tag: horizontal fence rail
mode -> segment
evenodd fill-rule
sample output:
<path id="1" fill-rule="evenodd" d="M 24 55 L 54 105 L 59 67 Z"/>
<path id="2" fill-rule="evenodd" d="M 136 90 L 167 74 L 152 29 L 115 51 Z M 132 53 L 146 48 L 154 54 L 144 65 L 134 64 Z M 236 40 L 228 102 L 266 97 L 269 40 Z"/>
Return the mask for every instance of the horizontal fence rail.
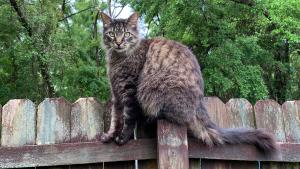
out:
<path id="1" fill-rule="evenodd" d="M 2 114 L 1 127 L 0 168 L 14 168 L 67 165 L 86 164 L 77 166 L 74 168 L 91 168 L 96 165 L 101 168 L 133 168 L 137 165 L 139 169 L 154 168 L 176 168 L 180 169 L 195 168 L 207 169 L 252 168 L 276 168 L 289 169 L 300 168 L 300 101 L 288 101 L 281 105 L 272 100 L 260 100 L 254 106 L 244 99 L 231 99 L 225 104 L 216 97 L 206 97 L 204 102 L 213 121 L 221 127 L 227 128 L 240 127 L 263 128 L 275 135 L 279 146 L 279 151 L 269 156 L 262 155 L 254 146 L 246 145 L 225 145 L 211 148 L 204 145 L 195 139 L 187 138 L 187 132 L 185 127 L 180 127 L 162 120 L 158 121 L 156 130 L 143 132 L 147 134 L 155 131 L 154 138 L 149 138 L 139 135 L 137 140 L 132 140 L 123 146 L 119 146 L 113 143 L 103 144 L 98 141 L 107 123 L 104 117 L 108 115 L 106 105 L 93 98 L 80 98 L 76 102 L 71 103 L 62 98 L 48 98 L 38 105 L 27 99 L 17 99 L 8 101 L 2 108 L 0 104 L 0 114 Z M 135 165 L 134 160 L 139 160 Z M 141 126 L 138 130 L 145 128 Z"/>

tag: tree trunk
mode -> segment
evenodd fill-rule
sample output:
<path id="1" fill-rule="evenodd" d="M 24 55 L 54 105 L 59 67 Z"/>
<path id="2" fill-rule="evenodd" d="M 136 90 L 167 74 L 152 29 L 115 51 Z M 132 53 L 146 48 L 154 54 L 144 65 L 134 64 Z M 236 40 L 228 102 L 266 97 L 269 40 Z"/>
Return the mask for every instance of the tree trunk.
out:
<path id="1" fill-rule="evenodd" d="M 275 54 L 275 59 L 283 64 L 283 66 L 287 68 L 287 72 L 278 66 L 280 65 L 276 65 L 275 70 L 275 79 L 274 83 L 275 89 L 275 95 L 276 99 L 279 103 L 283 103 L 286 99 L 286 95 L 288 87 L 288 82 L 290 78 L 289 63 L 289 44 L 288 40 L 285 40 L 283 44 L 284 45 L 279 46 L 278 49 Z"/>
<path id="2" fill-rule="evenodd" d="M 41 74 L 45 85 L 45 87 L 47 90 L 47 97 L 54 97 L 55 95 L 55 91 L 52 82 L 51 83 L 50 75 L 48 71 L 48 65 L 42 61 L 41 57 L 39 56 L 37 56 L 38 63 L 40 67 Z M 18 16 L 18 19 L 19 21 L 26 30 L 29 36 L 32 37 L 33 37 L 33 33 L 32 29 L 29 24 L 20 8 L 19 7 L 16 1 L 17 0 L 10 0 L 10 3 L 13 9 L 14 9 Z"/>

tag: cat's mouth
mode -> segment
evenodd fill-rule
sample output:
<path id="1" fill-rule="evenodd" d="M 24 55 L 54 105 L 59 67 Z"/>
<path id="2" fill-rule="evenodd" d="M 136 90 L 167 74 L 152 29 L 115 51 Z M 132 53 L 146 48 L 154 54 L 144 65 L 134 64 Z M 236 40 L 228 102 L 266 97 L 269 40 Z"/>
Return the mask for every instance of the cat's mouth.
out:
<path id="1" fill-rule="evenodd" d="M 123 52 L 127 49 L 126 48 L 122 47 L 117 47 L 116 46 L 115 51 L 119 52 Z"/>

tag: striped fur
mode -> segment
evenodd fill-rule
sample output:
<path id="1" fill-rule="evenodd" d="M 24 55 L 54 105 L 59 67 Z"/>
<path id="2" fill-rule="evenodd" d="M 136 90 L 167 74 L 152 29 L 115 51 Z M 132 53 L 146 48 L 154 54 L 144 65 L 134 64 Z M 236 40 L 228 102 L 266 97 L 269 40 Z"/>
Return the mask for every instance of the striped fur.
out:
<path id="1" fill-rule="evenodd" d="M 105 13 L 101 14 L 104 25 L 103 36 L 104 48 L 105 46 L 107 54 L 107 62 L 108 74 L 111 86 L 111 92 L 113 99 L 113 106 L 111 128 L 102 138 L 103 143 L 109 141 L 115 137 L 115 141 L 119 144 L 123 144 L 127 142 L 132 135 L 134 126 L 138 117 L 142 112 L 151 118 L 163 118 L 180 125 L 186 125 L 191 133 L 197 138 L 201 140 L 210 146 L 227 143 L 231 144 L 240 143 L 254 144 L 266 152 L 276 148 L 272 135 L 258 130 L 227 130 L 218 128 L 210 119 L 203 103 L 204 92 L 204 84 L 199 65 L 193 53 L 185 46 L 177 42 L 161 38 L 152 39 L 148 40 L 139 38 L 139 34 L 137 26 L 138 15 L 135 13 L 127 19 L 122 20 L 118 19 L 110 19 Z M 117 130 L 117 124 L 123 122 L 122 130 L 120 134 L 115 134 Z"/>

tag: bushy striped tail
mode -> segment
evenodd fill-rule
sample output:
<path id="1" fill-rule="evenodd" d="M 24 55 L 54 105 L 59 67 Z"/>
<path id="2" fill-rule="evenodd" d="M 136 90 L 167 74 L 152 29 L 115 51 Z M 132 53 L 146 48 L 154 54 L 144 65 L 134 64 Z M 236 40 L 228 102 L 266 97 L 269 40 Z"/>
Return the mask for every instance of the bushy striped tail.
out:
<path id="1" fill-rule="evenodd" d="M 222 139 L 225 144 L 248 144 L 255 145 L 257 148 L 265 153 L 268 153 L 273 152 L 277 150 L 276 142 L 273 135 L 267 132 L 260 129 L 256 129 L 238 128 L 230 128 L 228 129 L 219 129 Z"/>

